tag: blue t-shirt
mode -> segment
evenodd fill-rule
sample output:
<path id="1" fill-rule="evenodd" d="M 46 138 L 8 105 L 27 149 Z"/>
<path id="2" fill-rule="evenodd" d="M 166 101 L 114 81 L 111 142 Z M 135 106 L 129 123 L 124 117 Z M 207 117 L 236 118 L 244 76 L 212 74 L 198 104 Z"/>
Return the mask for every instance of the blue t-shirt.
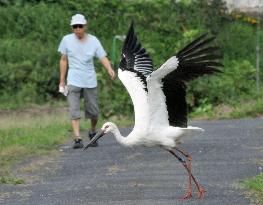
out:
<path id="1" fill-rule="evenodd" d="M 100 59 L 106 56 L 106 53 L 101 44 L 99 40 L 94 36 L 90 34 L 87 34 L 86 38 L 83 42 L 79 40 L 74 33 L 64 36 L 60 43 L 58 50 L 61 54 L 67 55 L 68 63 L 67 85 L 72 85 L 83 88 L 93 88 L 97 86 L 96 72 L 95 71 L 93 58 L 96 57 Z"/>

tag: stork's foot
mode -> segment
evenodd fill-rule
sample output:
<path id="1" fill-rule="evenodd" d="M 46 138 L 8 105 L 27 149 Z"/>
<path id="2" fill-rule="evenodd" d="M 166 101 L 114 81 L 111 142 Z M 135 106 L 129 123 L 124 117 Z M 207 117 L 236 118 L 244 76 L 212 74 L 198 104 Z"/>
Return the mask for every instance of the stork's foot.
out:
<path id="1" fill-rule="evenodd" d="M 197 198 L 200 199 L 204 198 L 205 192 L 206 192 L 204 188 L 200 186 L 198 191 Z"/>
<path id="2" fill-rule="evenodd" d="M 187 159 L 191 162 L 192 160 L 192 156 L 191 155 L 187 155 Z"/>
<path id="3" fill-rule="evenodd" d="M 191 191 L 187 191 L 184 196 L 181 197 L 181 199 L 185 200 L 186 199 L 190 199 L 192 196 L 192 192 Z"/>

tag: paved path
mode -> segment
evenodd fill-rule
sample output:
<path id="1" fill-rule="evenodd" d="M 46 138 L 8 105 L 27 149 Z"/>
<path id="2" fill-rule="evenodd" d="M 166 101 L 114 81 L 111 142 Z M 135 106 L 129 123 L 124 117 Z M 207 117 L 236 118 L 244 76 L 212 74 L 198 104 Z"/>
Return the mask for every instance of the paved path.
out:
<path id="1" fill-rule="evenodd" d="M 63 146 L 63 155 L 48 163 L 45 168 L 39 174 L 39 180 L 31 185 L 0 185 L 0 204 L 11 205 L 78 205 L 86 204 L 95 205 L 99 204 L 120 205 L 180 205 L 184 204 L 229 205 L 241 205 L 256 204 L 245 197 L 244 190 L 240 188 L 239 181 L 246 178 L 251 177 L 260 173 L 261 165 L 263 168 L 263 119 L 248 119 L 244 120 L 197 121 L 191 124 L 204 128 L 206 132 L 184 139 L 182 146 L 193 155 L 193 173 L 208 192 L 204 200 L 196 200 L 196 191 L 192 200 L 184 201 L 177 199 L 184 193 L 187 177 L 186 173 L 180 163 L 175 160 L 173 156 L 158 148 L 125 148 L 119 145 L 112 136 L 108 135 L 101 139 L 99 148 L 90 148 L 85 152 L 81 150 L 72 150 L 67 146 Z M 131 129 L 123 129 L 122 133 L 127 134 Z"/>

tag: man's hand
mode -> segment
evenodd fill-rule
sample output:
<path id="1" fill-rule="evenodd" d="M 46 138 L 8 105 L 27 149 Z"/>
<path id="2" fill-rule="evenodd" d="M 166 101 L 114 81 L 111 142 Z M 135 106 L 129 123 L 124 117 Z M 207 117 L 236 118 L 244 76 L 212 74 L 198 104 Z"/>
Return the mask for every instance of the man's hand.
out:
<path id="1" fill-rule="evenodd" d="M 110 62 L 107 57 L 104 57 L 100 60 L 103 66 L 107 71 L 111 79 L 114 80 L 116 77 L 115 71 L 112 69 Z"/>
<path id="2" fill-rule="evenodd" d="M 108 73 L 112 81 L 113 80 L 116 78 L 116 74 L 114 70 L 112 68 L 108 70 Z"/>

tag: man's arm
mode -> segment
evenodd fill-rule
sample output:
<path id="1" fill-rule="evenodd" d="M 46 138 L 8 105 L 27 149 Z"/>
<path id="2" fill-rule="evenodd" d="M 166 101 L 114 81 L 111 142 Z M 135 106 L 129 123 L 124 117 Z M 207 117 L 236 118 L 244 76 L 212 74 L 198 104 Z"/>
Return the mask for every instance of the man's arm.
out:
<path id="1" fill-rule="evenodd" d="M 60 82 L 59 86 L 63 86 L 64 88 L 65 84 L 65 79 L 68 66 L 68 62 L 67 57 L 65 54 L 62 54 L 60 60 Z"/>
<path id="2" fill-rule="evenodd" d="M 101 59 L 100 60 L 101 63 L 108 73 L 111 79 L 114 80 L 116 76 L 115 72 L 112 68 L 110 62 L 107 57 L 104 57 Z"/>

